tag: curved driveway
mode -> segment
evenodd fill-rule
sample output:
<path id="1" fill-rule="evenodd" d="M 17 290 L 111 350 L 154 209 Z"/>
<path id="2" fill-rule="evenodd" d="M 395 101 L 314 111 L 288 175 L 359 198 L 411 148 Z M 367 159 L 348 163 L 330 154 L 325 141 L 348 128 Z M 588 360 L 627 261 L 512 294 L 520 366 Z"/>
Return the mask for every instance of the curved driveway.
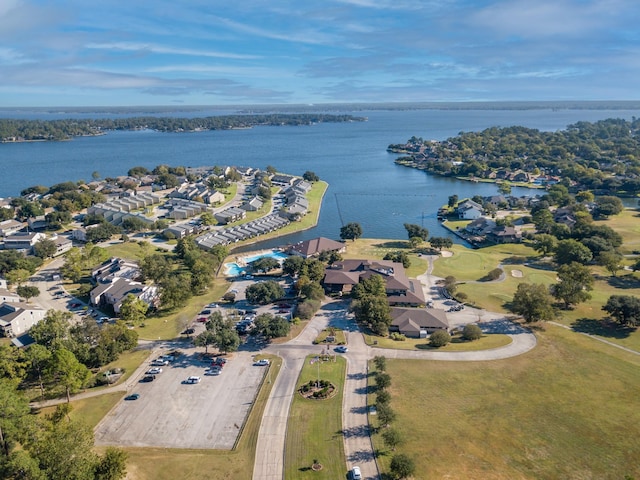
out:
<path id="1" fill-rule="evenodd" d="M 283 365 L 266 405 L 257 441 L 253 480 L 281 480 L 284 476 L 284 456 L 288 415 L 298 376 L 307 355 L 320 352 L 323 347 L 311 344 L 320 331 L 330 325 L 345 329 L 350 352 L 345 355 L 347 362 L 347 373 L 343 398 L 343 430 L 345 453 L 349 466 L 359 465 L 365 479 L 378 479 L 379 475 L 371 441 L 367 413 L 367 392 L 368 360 L 377 355 L 383 355 L 390 358 L 455 361 L 483 361 L 504 359 L 525 353 L 536 346 L 536 336 L 500 315 L 468 309 L 464 313 L 473 321 L 479 320 L 484 331 L 507 334 L 513 341 L 508 345 L 490 350 L 467 352 L 431 352 L 374 348 L 367 346 L 348 312 L 347 301 L 338 301 L 325 304 L 320 314 L 314 317 L 299 336 L 285 344 L 268 346 L 266 350 L 281 357 Z M 428 273 L 419 278 L 426 283 L 428 288 L 436 284 Z"/>

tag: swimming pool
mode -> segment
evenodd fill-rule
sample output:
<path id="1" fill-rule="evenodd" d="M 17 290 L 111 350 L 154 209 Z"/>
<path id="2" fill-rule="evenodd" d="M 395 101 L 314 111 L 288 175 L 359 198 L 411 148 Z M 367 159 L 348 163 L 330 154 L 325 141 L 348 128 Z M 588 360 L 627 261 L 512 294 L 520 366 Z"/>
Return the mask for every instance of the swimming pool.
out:
<path id="1" fill-rule="evenodd" d="M 246 274 L 246 265 L 261 258 L 274 258 L 281 261 L 288 257 L 288 255 L 278 250 L 270 250 L 272 251 L 263 252 L 253 255 L 240 258 L 241 262 L 244 266 L 243 266 L 236 262 L 228 263 L 225 264 L 225 275 L 230 276 L 238 276 Z"/>

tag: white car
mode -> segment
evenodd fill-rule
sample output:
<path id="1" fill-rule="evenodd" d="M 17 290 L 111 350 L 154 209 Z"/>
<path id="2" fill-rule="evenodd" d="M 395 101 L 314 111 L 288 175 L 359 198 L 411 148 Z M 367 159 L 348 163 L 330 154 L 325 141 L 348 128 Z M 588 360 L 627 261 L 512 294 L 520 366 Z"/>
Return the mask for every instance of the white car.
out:
<path id="1" fill-rule="evenodd" d="M 159 367 L 156 367 L 152 368 L 146 372 L 149 375 L 156 375 L 162 373 L 163 369 Z"/>
<path id="2" fill-rule="evenodd" d="M 215 376 L 220 375 L 221 371 L 221 368 L 219 367 L 211 367 L 206 369 L 204 374 L 208 376 Z"/>
<path id="3" fill-rule="evenodd" d="M 197 376 L 190 376 L 186 381 L 186 383 L 191 384 L 195 384 L 200 383 L 201 379 L 201 377 Z"/>
<path id="4" fill-rule="evenodd" d="M 352 480 L 362 480 L 362 477 L 360 469 L 357 465 L 352 468 L 351 475 Z"/>
<path id="5" fill-rule="evenodd" d="M 257 366 L 268 366 L 270 363 L 268 359 L 262 359 L 257 361 L 252 365 Z"/>
<path id="6" fill-rule="evenodd" d="M 169 364 L 170 363 L 166 360 L 159 358 L 151 362 L 151 365 L 154 366 L 165 366 Z"/>

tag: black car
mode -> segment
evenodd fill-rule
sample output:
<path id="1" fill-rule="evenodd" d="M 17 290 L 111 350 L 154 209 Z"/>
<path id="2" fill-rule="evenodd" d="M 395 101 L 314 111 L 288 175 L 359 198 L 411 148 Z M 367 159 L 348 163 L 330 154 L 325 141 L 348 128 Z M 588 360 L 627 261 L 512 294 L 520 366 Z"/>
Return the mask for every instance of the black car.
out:
<path id="1" fill-rule="evenodd" d="M 195 329 L 193 328 L 187 328 L 181 333 L 184 334 L 189 335 L 194 333 L 195 331 Z"/>
<path id="2" fill-rule="evenodd" d="M 145 375 L 140 381 L 145 383 L 154 381 L 156 378 L 156 376 L 154 375 Z"/>

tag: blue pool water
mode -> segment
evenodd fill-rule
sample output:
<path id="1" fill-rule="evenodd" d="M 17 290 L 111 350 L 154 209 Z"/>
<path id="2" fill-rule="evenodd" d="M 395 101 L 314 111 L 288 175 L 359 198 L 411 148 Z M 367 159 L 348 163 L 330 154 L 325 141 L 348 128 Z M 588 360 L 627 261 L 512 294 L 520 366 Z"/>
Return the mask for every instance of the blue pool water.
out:
<path id="1" fill-rule="evenodd" d="M 248 264 L 258 259 L 267 257 L 274 258 L 280 261 L 288 257 L 288 255 L 280 251 L 276 250 L 271 251 L 262 253 L 250 256 L 242 257 L 242 261 L 246 264 Z M 225 263 L 225 275 L 230 276 L 238 276 L 246 274 L 246 267 L 244 267 L 235 262 L 230 263 Z"/>

